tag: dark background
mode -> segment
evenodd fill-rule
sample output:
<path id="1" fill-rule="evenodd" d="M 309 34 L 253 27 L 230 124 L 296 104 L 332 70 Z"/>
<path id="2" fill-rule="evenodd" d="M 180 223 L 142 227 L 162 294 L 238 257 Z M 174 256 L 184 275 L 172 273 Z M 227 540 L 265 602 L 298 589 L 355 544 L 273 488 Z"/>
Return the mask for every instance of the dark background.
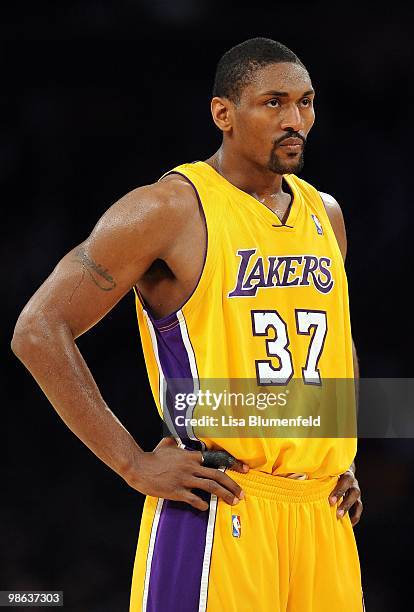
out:
<path id="1" fill-rule="evenodd" d="M 5 459 L 1 462 L 2 500 L 0 507 L 0 589 L 59 589 L 65 592 L 65 610 L 79 612 L 125 612 L 128 608 L 130 582 L 143 498 L 95 458 L 63 424 L 35 383 L 9 349 L 13 326 L 22 307 L 63 255 L 86 237 L 107 206 L 132 188 L 153 181 L 176 164 L 209 157 L 221 140 L 210 119 L 209 100 L 216 63 L 224 51 L 241 41 L 259 34 L 279 40 L 294 50 L 309 69 L 316 91 L 317 120 L 308 142 L 304 177 L 321 190 L 333 194 L 342 205 L 348 232 L 348 271 L 353 332 L 364 377 L 410 377 L 412 372 L 409 286 L 411 282 L 413 208 L 411 187 L 412 113 L 412 11 L 394 2 L 380 12 L 376 5 L 335 4 L 331 2 L 226 4 L 216 1 L 87 1 L 18 4 L 0 19 L 1 54 L 0 171 L 2 210 L 2 345 L 4 349 L 2 424 Z M 365 505 L 364 517 L 356 528 L 368 612 L 402 610 L 411 592 L 414 443 L 411 439 L 361 439 L 356 463 Z M 78 343 L 108 404 L 146 451 L 154 448 L 162 430 L 150 393 L 137 330 L 132 293 Z"/>

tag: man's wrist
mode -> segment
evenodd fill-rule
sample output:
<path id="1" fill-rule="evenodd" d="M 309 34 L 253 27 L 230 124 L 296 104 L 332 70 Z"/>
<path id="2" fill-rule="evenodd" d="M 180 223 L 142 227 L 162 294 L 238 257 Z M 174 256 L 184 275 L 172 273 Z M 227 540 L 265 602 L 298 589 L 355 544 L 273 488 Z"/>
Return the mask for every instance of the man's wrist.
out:
<path id="1" fill-rule="evenodd" d="M 129 484 L 132 480 L 136 480 L 137 474 L 144 457 L 147 453 L 142 449 L 137 447 L 133 451 L 123 462 L 117 471 L 118 475 Z"/>
<path id="2" fill-rule="evenodd" d="M 351 470 L 354 475 L 355 475 L 356 469 L 356 468 L 354 460 L 351 465 L 348 469 L 350 472 Z"/>

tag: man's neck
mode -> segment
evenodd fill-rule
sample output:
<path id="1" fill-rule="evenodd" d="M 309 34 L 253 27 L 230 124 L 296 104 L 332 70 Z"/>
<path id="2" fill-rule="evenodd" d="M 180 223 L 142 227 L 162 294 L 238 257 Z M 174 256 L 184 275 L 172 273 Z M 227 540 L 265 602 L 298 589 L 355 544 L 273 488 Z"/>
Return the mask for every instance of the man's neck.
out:
<path id="1" fill-rule="evenodd" d="M 287 184 L 283 182 L 283 175 L 274 173 L 269 170 L 265 171 L 252 165 L 251 162 L 247 162 L 242 157 L 238 156 L 236 161 L 235 155 L 221 148 L 205 162 L 215 169 L 221 176 L 241 190 L 247 193 L 259 201 L 267 206 L 278 215 L 283 222 L 287 216 L 289 211 L 292 198 L 290 191 L 283 191 L 283 186 Z"/>

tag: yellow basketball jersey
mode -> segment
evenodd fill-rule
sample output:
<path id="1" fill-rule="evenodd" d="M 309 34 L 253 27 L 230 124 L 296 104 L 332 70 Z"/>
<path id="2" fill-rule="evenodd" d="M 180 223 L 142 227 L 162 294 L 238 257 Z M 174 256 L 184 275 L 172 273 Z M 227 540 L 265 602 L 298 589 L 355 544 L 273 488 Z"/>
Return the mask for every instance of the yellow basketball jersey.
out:
<path id="1" fill-rule="evenodd" d="M 161 319 L 155 319 L 138 294 L 136 300 L 139 328 L 152 391 L 160 414 L 176 438 L 189 448 L 223 448 L 255 469 L 274 474 L 305 473 L 314 478 L 337 475 L 348 469 L 356 453 L 356 436 L 338 437 L 333 434 L 314 437 L 280 435 L 280 428 L 267 429 L 266 435 L 237 435 L 237 427 L 232 427 L 228 437 L 217 427 L 202 428 L 183 418 L 207 412 L 200 405 L 198 393 L 206 381 L 255 381 L 257 388 L 278 393 L 293 381 L 300 381 L 304 389 L 317 393 L 328 380 L 353 379 L 352 345 L 346 276 L 342 257 L 320 194 L 314 187 L 291 173 L 283 176 L 293 196 L 288 217 L 284 225 L 269 208 L 225 179 L 206 163 L 200 161 L 178 166 L 171 171 L 185 177 L 194 187 L 207 226 L 207 249 L 202 273 L 193 293 L 177 312 Z M 182 407 L 178 424 L 173 382 L 178 380 L 192 381 L 185 389 L 197 396 L 196 405 Z M 289 401 L 284 408 L 284 415 L 289 417 Z M 339 407 L 329 405 L 334 414 Z"/>

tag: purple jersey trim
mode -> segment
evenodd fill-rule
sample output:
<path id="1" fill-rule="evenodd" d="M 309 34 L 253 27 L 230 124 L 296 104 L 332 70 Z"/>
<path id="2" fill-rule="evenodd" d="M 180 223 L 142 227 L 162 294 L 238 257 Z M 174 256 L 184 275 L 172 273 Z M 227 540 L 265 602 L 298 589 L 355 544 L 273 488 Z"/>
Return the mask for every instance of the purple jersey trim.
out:
<path id="1" fill-rule="evenodd" d="M 169 328 L 162 331 L 154 327 L 154 331 L 157 343 L 159 360 L 166 383 L 166 394 L 164 408 L 167 408 L 171 420 L 174 425 L 175 430 L 182 443 L 195 450 L 202 450 L 202 443 L 190 439 L 187 429 L 184 424 L 177 423 L 176 416 L 189 416 L 187 410 L 177 410 L 175 399 L 178 394 L 190 394 L 194 392 L 194 388 L 195 382 L 193 378 L 188 352 L 183 339 L 180 323 L 176 315 L 172 318 Z"/>
<path id="2" fill-rule="evenodd" d="M 197 510 L 185 503 L 165 500 L 162 509 L 157 531 L 151 566 L 147 604 L 145 612 L 197 612 L 199 608 L 200 588 L 208 522 L 209 512 Z M 209 503 L 210 495 L 203 491 L 196 490 L 196 494 Z"/>

